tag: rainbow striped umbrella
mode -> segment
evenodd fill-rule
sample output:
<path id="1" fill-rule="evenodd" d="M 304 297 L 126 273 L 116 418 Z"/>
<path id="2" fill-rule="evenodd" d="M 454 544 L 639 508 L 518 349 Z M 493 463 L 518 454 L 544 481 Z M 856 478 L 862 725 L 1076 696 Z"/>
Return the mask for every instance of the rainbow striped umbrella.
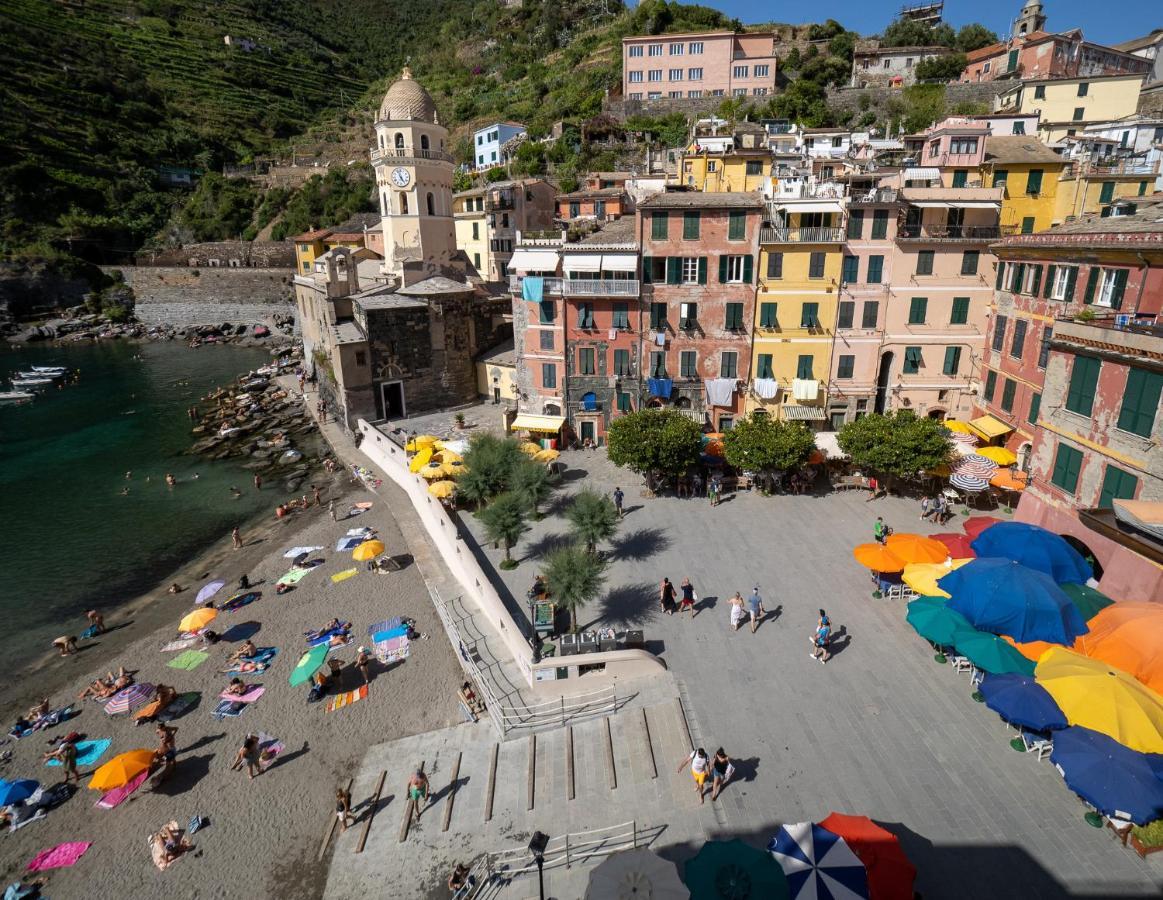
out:
<path id="1" fill-rule="evenodd" d="M 149 683 L 141 682 L 127 687 L 112 697 L 104 708 L 107 715 L 114 715 L 126 713 L 146 703 L 155 691 L 155 686 Z"/>
<path id="2" fill-rule="evenodd" d="M 950 477 L 950 484 L 957 488 L 971 492 L 978 492 L 986 490 L 989 486 L 988 481 L 982 478 L 971 474 L 967 474 L 960 472 L 954 472 Z"/>

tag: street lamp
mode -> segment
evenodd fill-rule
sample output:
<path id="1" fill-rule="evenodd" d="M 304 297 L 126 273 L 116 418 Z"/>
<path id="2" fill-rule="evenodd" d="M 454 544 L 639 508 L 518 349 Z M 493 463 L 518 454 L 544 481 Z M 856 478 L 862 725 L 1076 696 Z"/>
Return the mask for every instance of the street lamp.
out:
<path id="1" fill-rule="evenodd" d="M 529 843 L 528 848 L 537 863 L 539 882 L 539 890 L 540 900 L 545 900 L 545 896 L 543 878 L 543 867 L 545 851 L 549 842 L 549 836 L 537 830 L 533 835 Z"/>

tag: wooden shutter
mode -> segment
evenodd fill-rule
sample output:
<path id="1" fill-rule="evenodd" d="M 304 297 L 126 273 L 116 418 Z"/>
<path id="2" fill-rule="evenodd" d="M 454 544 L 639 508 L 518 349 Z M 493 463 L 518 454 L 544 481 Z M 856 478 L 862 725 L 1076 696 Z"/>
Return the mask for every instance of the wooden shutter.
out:
<path id="1" fill-rule="evenodd" d="M 1054 281 L 1056 276 L 1056 266 L 1050 265 L 1047 271 L 1043 294 L 1044 298 L 1050 298 L 1052 294 Z"/>
<path id="2" fill-rule="evenodd" d="M 719 256 L 718 275 L 718 279 L 719 283 L 727 283 L 728 277 L 728 257 L 724 255 Z"/>
<path id="3" fill-rule="evenodd" d="M 704 255 L 698 258 L 698 283 L 704 286 L 707 282 L 707 259 Z"/>
<path id="4" fill-rule="evenodd" d="M 645 284 L 652 284 L 652 257 L 648 256 L 642 256 L 642 282 Z"/>
<path id="5" fill-rule="evenodd" d="M 1067 280 L 1064 299 L 1065 302 L 1071 302 L 1074 298 L 1079 268 L 1075 266 L 1070 268 Z"/>
<path id="6" fill-rule="evenodd" d="M 1117 310 L 1121 308 L 1122 302 L 1125 292 L 1129 271 L 1126 269 L 1119 269 L 1115 271 L 1114 282 L 1111 295 L 1111 308 Z"/>
<path id="7" fill-rule="evenodd" d="M 667 257 L 666 272 L 667 270 L 666 283 L 670 285 L 676 285 L 681 283 L 682 271 L 682 259 L 679 257 Z"/>
<path id="8" fill-rule="evenodd" d="M 1041 283 L 1043 268 L 1044 267 L 1040 264 L 1033 266 L 1033 274 L 1030 294 L 1035 297 L 1038 296 Z"/>
<path id="9" fill-rule="evenodd" d="M 1092 266 L 1089 272 L 1084 294 L 1083 304 L 1092 304 L 1101 270 L 1098 266 Z"/>
<path id="10" fill-rule="evenodd" d="M 743 260 L 743 282 L 749 284 L 752 282 L 753 276 L 753 257 L 750 255 L 746 255 Z"/>
<path id="11" fill-rule="evenodd" d="M 1004 280 L 1004 276 L 1006 263 L 998 261 L 997 272 L 995 285 L 995 289 L 1000 290 L 1003 288 Z"/>

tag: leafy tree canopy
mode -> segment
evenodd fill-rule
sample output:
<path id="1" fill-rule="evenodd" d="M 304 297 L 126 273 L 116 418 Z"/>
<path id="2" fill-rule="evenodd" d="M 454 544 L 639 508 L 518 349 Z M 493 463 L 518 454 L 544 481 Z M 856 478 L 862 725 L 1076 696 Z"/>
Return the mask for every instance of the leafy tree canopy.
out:
<path id="1" fill-rule="evenodd" d="M 785 118 L 799 123 L 807 127 L 822 127 L 831 123 L 832 115 L 827 105 L 825 88 L 817 82 L 805 79 L 797 79 L 782 93 L 772 98 L 768 106 L 771 116 L 778 118 Z"/>
<path id="2" fill-rule="evenodd" d="M 889 47 L 914 46 L 938 46 L 955 47 L 956 36 L 951 26 L 944 23 L 933 26 L 911 19 L 897 19 L 886 28 L 881 39 L 882 46 Z"/>
<path id="3" fill-rule="evenodd" d="M 580 543 L 561 547 L 550 552 L 546 557 L 543 572 L 555 603 L 570 610 L 571 632 L 577 632 L 577 610 L 598 598 L 604 590 L 606 563 L 602 558 L 588 552 Z"/>
<path id="4" fill-rule="evenodd" d="M 778 421 L 768 416 L 749 416 L 738 421 L 732 429 L 725 433 L 723 440 L 725 460 L 732 466 L 751 471 L 784 470 L 796 468 L 806 462 L 815 445 L 813 434 L 803 423 Z"/>
<path id="5" fill-rule="evenodd" d="M 966 57 L 964 53 L 954 53 L 947 55 L 923 59 L 917 64 L 915 72 L 917 80 L 937 80 L 946 82 L 958 79 L 966 66 Z"/>
<path id="6" fill-rule="evenodd" d="M 514 486 L 515 474 L 521 466 L 527 463 L 528 459 L 519 448 L 519 443 L 513 438 L 500 438 L 490 434 L 484 433 L 473 436 L 464 457 L 464 466 L 467 471 L 458 479 L 459 491 L 466 499 L 479 501 L 488 499 L 509 490 Z M 466 487 L 469 493 L 465 494 Z"/>
<path id="7" fill-rule="evenodd" d="M 527 504 L 525 499 L 512 492 L 505 492 L 496 497 L 491 504 L 479 514 L 489 540 L 502 543 L 505 551 L 505 560 L 511 562 L 511 549 L 517 542 L 526 529 L 526 520 Z"/>
<path id="8" fill-rule="evenodd" d="M 955 43 L 955 47 L 964 54 L 999 42 L 999 37 L 995 32 L 978 23 L 971 23 L 961 27 L 957 33 Z"/>
<path id="9" fill-rule="evenodd" d="M 674 475 L 684 472 L 698 461 L 701 448 L 702 428 L 692 420 L 673 410 L 646 408 L 612 420 L 607 433 L 608 456 L 617 465 L 647 475 L 649 483 L 651 473 Z"/>
<path id="10" fill-rule="evenodd" d="M 940 422 L 924 417 L 919 417 L 910 411 L 896 411 L 883 415 L 867 415 L 842 427 L 837 438 L 840 447 L 852 460 L 855 465 L 867 468 L 877 473 L 906 479 L 916 477 L 919 472 L 945 464 L 952 453 L 952 444 Z"/>

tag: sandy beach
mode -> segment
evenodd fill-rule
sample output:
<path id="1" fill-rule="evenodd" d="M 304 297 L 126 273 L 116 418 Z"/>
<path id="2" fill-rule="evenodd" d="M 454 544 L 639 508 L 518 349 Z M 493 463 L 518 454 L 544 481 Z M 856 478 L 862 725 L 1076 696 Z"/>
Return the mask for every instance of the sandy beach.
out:
<path id="1" fill-rule="evenodd" d="M 385 502 L 361 486 L 349 486 L 342 471 L 328 484 L 323 505 L 285 524 L 272 520 L 246 529 L 244 550 L 234 551 L 227 536 L 175 577 L 188 590 L 174 597 L 158 591 L 105 616 L 109 633 L 72 658 L 45 658 L 4 696 L 5 732 L 16 714 L 47 694 L 56 708 L 72 701 L 81 714 L 57 727 L 3 745 L 12 757 L 0 765 L 0 778 L 34 778 L 49 786 L 62 778 L 62 770 L 41 764 L 47 738 L 76 730 L 91 740 L 107 738 L 113 742 L 97 765 L 124 751 L 158 746 L 153 725 L 134 726 L 131 716 L 108 716 L 96 701 L 73 702 L 89 680 L 119 665 L 137 671 L 136 680 L 202 694 L 197 705 L 170 723 L 177 728 L 178 772 L 153 791 L 148 783 L 115 810 L 97 808 L 98 793 L 83 786 L 66 804 L 14 833 L 0 832 L 0 867 L 5 885 L 17 879 L 37 852 L 63 842 L 89 841 L 93 844 L 75 866 L 49 871 L 46 894 L 54 898 L 101 896 L 239 897 L 248 895 L 312 898 L 320 896 L 328 862 L 316 862 L 320 843 L 333 815 L 335 788 L 345 781 L 369 745 L 455 724 L 460 670 L 429 599 L 423 577 L 415 564 L 387 575 L 370 574 L 335 543 L 352 526 L 374 527 L 391 555 L 408 553 L 407 543 Z M 178 654 L 162 652 L 204 581 L 220 578 L 228 583 L 216 599 L 225 599 L 244 572 L 262 598 L 238 611 L 221 613 L 213 626 L 219 633 L 241 623 L 256 623 L 255 644 L 280 648 L 269 670 L 257 679 L 267 691 L 238 717 L 217 720 L 210 715 L 230 677 L 219 672 L 238 642 L 225 641 L 207 648 L 208 659 L 191 672 L 166 666 Z M 413 642 L 411 658 L 386 671 L 374 664 L 367 698 L 329 713 L 325 701 L 308 705 L 306 687 L 290 687 L 288 677 L 306 646 L 303 634 L 335 617 L 353 623 L 354 643 L 331 654 L 344 663 L 342 690 L 357 689 L 363 679 L 351 664 L 370 624 L 397 615 L 412 617 L 426 638 Z M 146 838 L 171 819 L 184 826 L 197 814 L 210 823 L 192 837 L 196 848 L 162 872 L 152 863 Z M 270 769 L 253 780 L 229 767 L 246 734 L 262 731 L 281 739 L 286 748 Z M 321 546 L 323 562 L 284 596 L 275 595 L 274 582 L 291 567 L 283 552 L 294 546 Z M 346 520 L 342 517 L 352 502 L 372 501 L 369 511 Z M 325 509 L 328 497 L 338 497 L 339 523 L 332 522 Z M 365 797 L 353 797 L 356 817 L 366 815 Z M 80 623 L 63 623 L 61 633 L 77 634 L 85 627 Z M 359 573 L 337 583 L 331 576 L 354 567 Z M 404 785 L 385 785 L 384 796 L 399 795 Z M 393 827 L 385 818 L 375 828 Z"/>

